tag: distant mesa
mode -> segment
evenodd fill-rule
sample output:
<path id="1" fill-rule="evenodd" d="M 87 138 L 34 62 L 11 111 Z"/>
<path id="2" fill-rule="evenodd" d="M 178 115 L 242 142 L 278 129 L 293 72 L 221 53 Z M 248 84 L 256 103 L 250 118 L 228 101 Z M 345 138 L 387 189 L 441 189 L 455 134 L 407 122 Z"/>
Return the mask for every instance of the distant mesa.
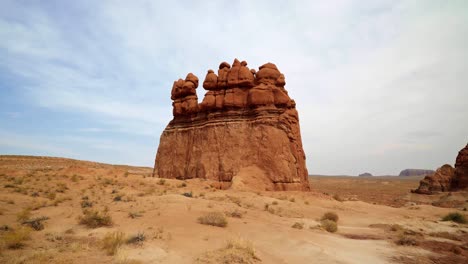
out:
<path id="1" fill-rule="evenodd" d="M 434 174 L 426 176 L 424 179 L 420 181 L 420 185 L 416 190 L 412 190 L 412 192 L 422 194 L 432 194 L 440 192 L 444 192 L 464 190 L 468 188 L 468 143 L 467 146 L 461 150 L 460 150 L 456 159 L 455 168 L 448 164 L 446 164 L 439 168 L 437 170 Z"/>
<path id="2" fill-rule="evenodd" d="M 153 176 L 164 178 L 186 179 L 199 178 L 213 180 L 219 183 L 219 188 L 249 188 L 265 190 L 309 190 L 308 174 L 305 162 L 306 157 L 303 150 L 299 124 L 299 119 L 295 101 L 290 98 L 285 88 L 285 77 L 273 63 L 267 63 L 259 67 L 259 71 L 247 68 L 247 62 L 235 59 L 231 66 L 227 61 L 220 64 L 216 74 L 214 70 L 208 70 L 202 85 L 207 92 L 199 104 L 196 91 L 199 85 L 199 79 L 190 72 L 185 79 L 180 79 L 174 82 L 171 94 L 173 109 L 173 118 L 162 133 L 156 156 Z"/>
<path id="3" fill-rule="evenodd" d="M 435 171 L 434 170 L 420 169 L 405 169 L 400 172 L 399 176 L 420 176 L 431 175 L 435 173 Z"/>
<path id="4" fill-rule="evenodd" d="M 374 176 L 370 173 L 366 172 L 361 174 L 357 175 L 360 177 L 369 177 Z"/>

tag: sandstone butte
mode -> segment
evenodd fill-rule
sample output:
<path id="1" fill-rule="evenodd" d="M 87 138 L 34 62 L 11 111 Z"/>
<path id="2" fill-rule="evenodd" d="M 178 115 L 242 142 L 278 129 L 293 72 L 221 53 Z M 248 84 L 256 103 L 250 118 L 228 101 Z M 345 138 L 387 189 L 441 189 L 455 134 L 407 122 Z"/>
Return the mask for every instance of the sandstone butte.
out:
<path id="1" fill-rule="evenodd" d="M 162 133 L 156 156 L 153 176 L 172 179 L 186 179 L 201 178 L 215 181 L 218 188 L 269 190 L 297 190 L 306 191 L 310 189 L 300 131 L 299 119 L 295 101 L 290 98 L 285 88 L 285 77 L 273 63 L 266 63 L 257 70 L 247 68 L 247 62 L 235 59 L 232 65 L 224 61 L 220 64 L 217 74 L 212 70 L 208 70 L 202 87 L 207 91 L 201 103 L 198 102 L 196 91 L 199 85 L 199 79 L 191 72 L 184 78 L 174 82 L 171 94 L 173 110 L 173 118 Z"/>
<path id="2" fill-rule="evenodd" d="M 468 143 L 467 146 L 461 150 L 459 152 L 456 159 L 455 168 L 448 164 L 443 165 L 443 166 L 436 170 L 434 174 L 427 176 L 422 180 L 420 181 L 420 185 L 418 189 L 411 191 L 413 192 L 423 194 L 433 194 L 439 192 L 457 191 L 467 189 L 468 187 Z"/>

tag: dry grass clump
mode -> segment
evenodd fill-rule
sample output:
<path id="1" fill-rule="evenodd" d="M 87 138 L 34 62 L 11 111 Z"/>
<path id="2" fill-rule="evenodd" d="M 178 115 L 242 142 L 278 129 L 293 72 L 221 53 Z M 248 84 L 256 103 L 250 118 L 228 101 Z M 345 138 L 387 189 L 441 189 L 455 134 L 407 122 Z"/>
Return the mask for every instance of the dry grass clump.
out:
<path id="1" fill-rule="evenodd" d="M 104 249 L 108 255 L 115 255 L 117 252 L 119 248 L 125 241 L 124 237 L 125 235 L 121 232 L 113 232 L 105 235 L 101 242 L 102 242 L 102 249 Z"/>
<path id="2" fill-rule="evenodd" d="M 30 239 L 30 237 L 31 229 L 27 227 L 21 227 L 15 230 L 11 230 L 5 233 L 1 236 L 1 243 L 3 247 L 10 249 L 19 249 L 23 247 L 26 240 Z"/>
<path id="3" fill-rule="evenodd" d="M 92 211 L 85 210 L 83 216 L 80 217 L 79 222 L 81 224 L 91 228 L 95 228 L 105 226 L 110 226 L 114 223 L 113 222 L 110 215 L 106 212 Z"/>
<path id="4" fill-rule="evenodd" d="M 321 220 L 330 220 L 337 223 L 339 219 L 339 217 L 336 213 L 332 212 L 327 212 L 322 216 Z"/>
<path id="5" fill-rule="evenodd" d="M 332 212 L 326 212 L 322 217 L 320 227 L 324 229 L 328 232 L 335 233 L 338 229 L 337 223 L 339 219 L 339 217 L 336 213 Z"/>
<path id="6" fill-rule="evenodd" d="M 468 222 L 468 221 L 465 215 L 462 214 L 457 212 L 453 212 L 446 215 L 442 218 L 442 221 L 450 221 L 462 224 L 467 224 Z"/>
<path id="7" fill-rule="evenodd" d="M 221 227 L 226 227 L 228 223 L 226 218 L 224 214 L 220 212 L 209 212 L 198 218 L 198 222 L 201 224 L 216 226 Z"/>
<path id="8" fill-rule="evenodd" d="M 320 226 L 328 232 L 334 233 L 335 232 L 338 230 L 337 223 L 331 220 L 326 219 L 321 221 L 321 225 Z"/>
<path id="9" fill-rule="evenodd" d="M 28 220 L 31 216 L 31 209 L 29 208 L 25 208 L 16 215 L 17 216 L 17 220 L 18 222 L 22 222 Z"/>
<path id="10" fill-rule="evenodd" d="M 227 243 L 224 247 L 214 251 L 207 252 L 200 257 L 196 259 L 196 263 L 210 264 L 227 263 L 241 263 L 252 264 L 261 261 L 259 257 L 257 256 L 254 248 L 251 242 L 238 238 L 240 239 L 231 240 L 227 241 Z"/>

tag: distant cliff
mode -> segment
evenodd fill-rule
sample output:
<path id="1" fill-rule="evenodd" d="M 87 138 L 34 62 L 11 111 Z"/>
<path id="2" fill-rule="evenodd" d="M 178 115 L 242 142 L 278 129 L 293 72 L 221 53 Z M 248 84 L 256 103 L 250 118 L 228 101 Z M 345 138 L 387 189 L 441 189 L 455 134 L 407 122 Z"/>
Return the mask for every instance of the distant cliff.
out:
<path id="1" fill-rule="evenodd" d="M 435 173 L 435 171 L 434 170 L 418 169 L 405 169 L 400 172 L 399 176 L 416 176 L 431 175 Z"/>

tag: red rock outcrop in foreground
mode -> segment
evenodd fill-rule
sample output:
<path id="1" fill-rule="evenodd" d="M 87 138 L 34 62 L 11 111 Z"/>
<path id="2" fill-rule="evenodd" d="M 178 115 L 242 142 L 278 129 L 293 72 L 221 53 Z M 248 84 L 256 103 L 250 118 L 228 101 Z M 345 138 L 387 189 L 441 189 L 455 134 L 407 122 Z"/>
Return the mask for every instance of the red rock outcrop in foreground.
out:
<path id="1" fill-rule="evenodd" d="M 173 111 L 174 118 L 168 125 L 161 136 L 155 162 L 154 175 L 163 178 L 189 179 L 194 178 L 201 178 L 219 181 L 219 188 L 242 188 L 262 190 L 309 190 L 308 176 L 295 103 L 289 96 L 285 88 L 285 78 L 273 63 L 266 63 L 257 70 L 247 68 L 247 62 L 235 59 L 232 67 L 226 62 L 221 63 L 217 74 L 212 70 L 208 70 L 202 87 L 207 91 L 202 102 L 198 103 L 196 92 L 199 82 L 197 77 L 190 73 L 182 80 L 175 81 L 172 89 Z"/>
<path id="2" fill-rule="evenodd" d="M 460 150 L 460 151 L 456 159 L 455 168 L 450 165 L 446 164 L 437 170 L 433 175 L 427 176 L 422 180 L 420 182 L 420 186 L 412 192 L 423 194 L 433 194 L 439 192 L 444 192 L 462 190 L 468 188 L 468 144 L 464 149 Z"/>
<path id="3" fill-rule="evenodd" d="M 467 189 L 468 187 L 468 144 L 466 145 L 464 149 L 460 150 L 460 151 L 456 159 L 455 168 L 455 173 L 454 178 L 452 182 L 452 189 L 455 190 Z"/>

